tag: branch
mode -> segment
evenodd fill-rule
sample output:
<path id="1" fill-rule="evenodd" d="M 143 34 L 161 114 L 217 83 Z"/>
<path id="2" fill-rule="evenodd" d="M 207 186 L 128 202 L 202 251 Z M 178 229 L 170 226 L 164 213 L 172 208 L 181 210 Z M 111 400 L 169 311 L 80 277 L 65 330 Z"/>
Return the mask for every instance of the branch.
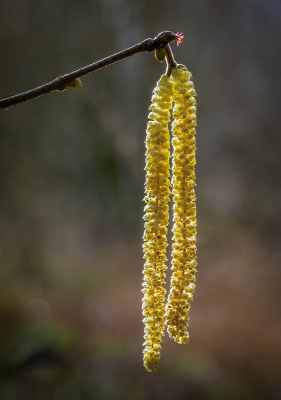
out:
<path id="1" fill-rule="evenodd" d="M 168 43 L 165 47 L 166 53 L 166 61 L 167 65 L 166 74 L 168 76 L 172 75 L 171 74 L 172 69 L 176 67 L 177 65 L 177 64 L 174 58 L 171 48 L 169 44 Z"/>
<path id="2" fill-rule="evenodd" d="M 151 52 L 157 49 L 166 48 L 167 74 L 170 73 L 172 68 L 176 66 L 176 64 L 173 58 L 169 44 L 169 42 L 176 40 L 180 44 L 179 34 L 175 34 L 170 31 L 164 31 L 159 34 L 153 39 L 149 38 L 136 45 L 91 64 L 80 69 L 65 75 L 60 75 L 52 81 L 43 85 L 28 91 L 0 100 L 0 109 L 6 109 L 11 106 L 21 103 L 54 91 L 63 91 L 68 87 L 75 86 L 75 80 L 92 72 L 108 66 L 112 64 L 139 53 L 146 52 Z"/>

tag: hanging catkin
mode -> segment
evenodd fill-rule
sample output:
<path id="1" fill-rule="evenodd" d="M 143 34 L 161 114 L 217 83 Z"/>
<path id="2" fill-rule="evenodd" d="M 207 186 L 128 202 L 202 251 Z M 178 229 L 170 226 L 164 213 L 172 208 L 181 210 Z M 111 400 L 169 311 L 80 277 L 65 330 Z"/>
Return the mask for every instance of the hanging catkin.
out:
<path id="1" fill-rule="evenodd" d="M 191 75 L 183 65 L 179 65 L 172 70 L 172 80 L 174 92 L 174 101 L 173 116 L 174 120 L 172 126 L 173 136 L 172 141 L 173 149 L 172 172 L 173 216 L 173 235 L 172 268 L 173 272 L 171 280 L 171 286 L 166 307 L 165 316 L 165 321 L 169 336 L 179 343 L 187 343 L 189 338 L 187 331 L 190 302 L 193 298 L 193 293 L 195 288 L 196 256 L 196 201 L 194 186 L 195 188 L 195 152 L 196 102 L 194 96 L 196 95 L 193 84 L 191 80 Z"/>
<path id="2" fill-rule="evenodd" d="M 146 141 L 146 181 L 145 188 L 146 196 L 144 200 L 146 201 L 144 220 L 145 220 L 144 243 L 143 245 L 145 262 L 143 273 L 144 274 L 143 291 L 143 312 L 145 328 L 144 359 L 144 366 L 148 371 L 152 371 L 156 370 L 159 362 L 162 338 L 164 334 L 165 291 L 166 251 L 167 244 L 168 204 L 170 191 L 169 172 L 170 143 L 168 125 L 172 100 L 173 88 L 168 76 L 163 75 L 158 82 L 153 94 L 149 117 L 152 120 L 148 122 Z"/>

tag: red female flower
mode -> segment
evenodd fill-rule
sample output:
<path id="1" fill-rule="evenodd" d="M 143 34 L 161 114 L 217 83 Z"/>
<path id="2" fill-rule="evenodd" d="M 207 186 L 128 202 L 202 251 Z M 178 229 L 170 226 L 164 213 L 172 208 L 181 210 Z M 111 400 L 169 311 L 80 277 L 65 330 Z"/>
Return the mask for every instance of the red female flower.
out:
<path id="1" fill-rule="evenodd" d="M 171 41 L 175 40 L 176 41 L 178 46 L 182 43 L 182 38 L 183 40 L 184 36 L 183 34 L 179 32 L 176 34 L 170 31 L 163 31 L 154 38 L 154 39 L 162 44 L 167 44 Z M 163 47 L 162 45 L 161 49 Z"/>
<path id="2" fill-rule="evenodd" d="M 181 33 L 179 31 L 176 35 L 175 33 L 175 39 L 177 43 L 177 47 L 178 46 L 181 44 L 184 37 L 185 36 Z"/>

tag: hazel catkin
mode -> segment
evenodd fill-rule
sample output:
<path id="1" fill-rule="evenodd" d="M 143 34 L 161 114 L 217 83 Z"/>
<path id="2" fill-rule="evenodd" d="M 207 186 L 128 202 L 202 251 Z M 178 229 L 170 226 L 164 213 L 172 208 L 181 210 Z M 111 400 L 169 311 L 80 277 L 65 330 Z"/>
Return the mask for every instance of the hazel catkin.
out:
<path id="1" fill-rule="evenodd" d="M 169 336 L 179 343 L 188 343 L 189 337 L 187 332 L 190 304 L 193 298 L 196 267 L 197 266 L 196 257 L 196 199 L 194 187 L 195 187 L 195 151 L 196 103 L 194 96 L 196 94 L 191 79 L 191 75 L 183 65 L 179 65 L 172 70 L 172 80 L 174 92 L 174 101 L 173 116 L 174 120 L 172 125 L 173 137 L 172 141 L 173 149 L 172 172 L 173 216 L 173 235 L 172 268 L 173 272 L 171 280 L 171 285 L 165 312 L 165 321 Z"/>
<path id="2" fill-rule="evenodd" d="M 146 141 L 146 178 L 145 189 L 146 195 L 144 201 L 146 202 L 144 219 L 145 221 L 144 242 L 143 246 L 145 262 L 143 273 L 144 277 L 143 282 L 143 301 L 142 305 L 145 328 L 145 337 L 143 356 L 144 354 L 144 365 L 147 370 L 151 372 L 157 369 L 160 357 L 161 344 L 164 333 L 165 292 L 166 250 L 167 244 L 168 204 L 170 192 L 169 171 L 170 143 L 168 125 L 172 103 L 173 88 L 168 76 L 163 75 L 158 82 L 153 94 L 149 117 L 151 119 L 148 123 Z"/>

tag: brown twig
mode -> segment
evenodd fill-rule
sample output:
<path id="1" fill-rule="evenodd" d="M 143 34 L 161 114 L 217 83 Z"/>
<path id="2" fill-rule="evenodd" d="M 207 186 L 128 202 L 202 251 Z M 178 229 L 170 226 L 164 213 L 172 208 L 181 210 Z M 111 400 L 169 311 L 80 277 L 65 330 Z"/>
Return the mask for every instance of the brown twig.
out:
<path id="1" fill-rule="evenodd" d="M 166 74 L 168 76 L 172 75 L 171 74 L 172 69 L 176 67 L 177 65 L 177 64 L 174 58 L 171 48 L 169 44 L 168 43 L 165 47 L 166 53 L 166 61 L 167 65 Z"/>
<path id="2" fill-rule="evenodd" d="M 65 75 L 61 75 L 52 81 L 43 85 L 28 91 L 0 100 L 0 109 L 6 109 L 9 107 L 32 99 L 51 92 L 54 91 L 62 91 L 68 87 L 74 79 L 79 78 L 92 72 L 108 66 L 112 64 L 139 53 L 146 52 L 151 52 L 157 49 L 165 47 L 167 53 L 166 60 L 168 65 L 167 70 L 167 75 L 176 64 L 173 58 L 169 44 L 172 40 L 177 40 L 177 35 L 170 31 L 164 31 L 159 34 L 153 39 L 149 38 L 136 45 L 91 64 L 80 69 Z"/>

